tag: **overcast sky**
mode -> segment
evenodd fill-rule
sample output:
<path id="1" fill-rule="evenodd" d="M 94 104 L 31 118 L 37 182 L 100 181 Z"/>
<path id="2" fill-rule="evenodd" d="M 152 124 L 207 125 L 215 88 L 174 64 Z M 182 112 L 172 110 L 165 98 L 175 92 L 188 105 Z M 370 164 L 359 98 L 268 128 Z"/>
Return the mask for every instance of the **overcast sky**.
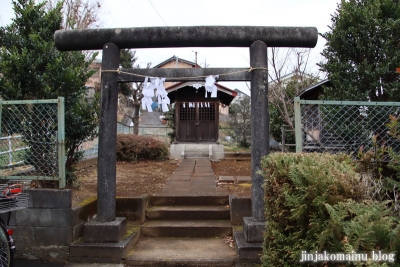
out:
<path id="1" fill-rule="evenodd" d="M 307 26 L 317 27 L 318 32 L 326 32 L 331 24 L 330 17 L 335 11 L 339 0 L 206 0 L 103 0 L 101 10 L 101 26 L 105 28 L 130 27 L 175 26 L 218 25 L 269 26 Z M 167 49 L 137 49 L 138 62 L 144 67 L 150 61 L 153 66 L 175 55 L 186 60 L 195 61 L 195 52 L 198 52 L 198 62 L 203 68 L 206 63 L 208 67 L 249 67 L 249 48 L 169 48 Z M 11 0 L 0 0 L 0 25 L 4 26 L 10 23 L 14 15 L 12 9 Z M 321 59 L 320 54 L 325 44 L 324 40 L 320 36 L 317 45 L 312 51 L 311 60 L 316 63 Z M 233 89 L 237 87 L 241 89 L 247 89 L 243 84 L 236 84 L 223 83 Z"/>

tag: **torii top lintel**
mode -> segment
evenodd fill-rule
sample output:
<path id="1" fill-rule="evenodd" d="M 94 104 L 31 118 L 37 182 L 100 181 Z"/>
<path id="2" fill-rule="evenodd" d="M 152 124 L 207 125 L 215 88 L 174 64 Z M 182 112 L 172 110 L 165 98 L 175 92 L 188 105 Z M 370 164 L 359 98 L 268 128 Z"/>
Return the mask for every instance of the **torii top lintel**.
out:
<path id="1" fill-rule="evenodd" d="M 109 43 L 113 43 L 121 49 L 130 48 L 157 48 L 180 47 L 250 47 L 253 42 L 259 40 L 264 42 L 270 47 L 303 47 L 310 48 L 315 47 L 318 37 L 318 32 L 316 27 L 285 27 L 251 26 L 188 26 L 186 27 L 152 27 L 130 28 L 112 28 L 96 29 L 74 30 L 62 30 L 56 31 L 54 36 L 56 47 L 61 51 L 84 50 L 98 50 L 103 48 L 104 44 Z"/>

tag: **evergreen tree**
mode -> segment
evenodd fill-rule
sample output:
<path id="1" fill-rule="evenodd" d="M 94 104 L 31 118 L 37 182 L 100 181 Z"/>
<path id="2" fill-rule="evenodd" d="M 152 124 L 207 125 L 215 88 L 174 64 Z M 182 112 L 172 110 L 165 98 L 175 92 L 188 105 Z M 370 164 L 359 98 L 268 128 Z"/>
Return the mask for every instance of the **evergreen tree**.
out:
<path id="1" fill-rule="evenodd" d="M 86 90 L 85 85 L 86 80 L 93 74 L 89 69 L 89 65 L 96 55 L 93 55 L 89 61 L 85 60 L 85 56 L 80 52 L 60 52 L 56 50 L 53 38 L 54 32 L 61 28 L 62 17 L 61 13 L 62 2 L 58 3 L 54 9 L 46 10 L 44 2 L 36 5 L 34 0 L 17 0 L 13 2 L 15 18 L 10 25 L 0 28 L 0 72 L 3 76 L 0 80 L 0 96 L 5 100 L 54 99 L 62 95 L 65 99 L 65 121 L 66 137 L 65 142 L 67 158 L 66 164 L 67 172 L 67 181 L 70 185 L 74 180 L 71 174 L 73 167 L 82 157 L 82 153 L 77 151 L 79 147 L 85 140 L 96 137 L 98 100 L 88 103 L 85 99 Z M 35 129 L 39 136 L 40 129 Z"/>
<path id="2" fill-rule="evenodd" d="M 369 99 L 373 101 L 400 101 L 400 76 L 396 74 L 396 67 L 400 67 L 400 0 L 342 0 L 331 19 L 332 23 L 330 27 L 331 31 L 320 35 L 327 41 L 326 47 L 321 54 L 328 60 L 320 64 L 321 70 L 326 71 L 333 84 L 333 88 L 326 88 L 325 95 L 326 99 L 360 101 Z"/>
<path id="3" fill-rule="evenodd" d="M 128 49 L 121 49 L 120 52 L 120 64 L 122 68 L 125 68 L 129 69 L 133 68 L 134 65 L 137 59 L 137 57 L 135 57 L 136 51 L 132 51 Z M 132 94 L 133 87 L 132 83 L 119 83 L 118 86 L 119 86 L 119 90 L 124 96 L 128 96 Z"/>

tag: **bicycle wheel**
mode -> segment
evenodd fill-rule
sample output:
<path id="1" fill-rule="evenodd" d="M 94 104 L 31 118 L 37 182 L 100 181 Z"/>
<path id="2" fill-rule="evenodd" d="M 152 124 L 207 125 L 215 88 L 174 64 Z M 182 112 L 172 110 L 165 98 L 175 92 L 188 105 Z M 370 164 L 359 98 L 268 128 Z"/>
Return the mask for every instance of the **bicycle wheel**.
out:
<path id="1" fill-rule="evenodd" d="M 11 250 L 9 244 L 8 234 L 7 234 L 6 230 L 3 225 L 0 225 L 0 267 L 11 267 L 12 265 L 12 261 L 13 255 L 11 254 Z"/>

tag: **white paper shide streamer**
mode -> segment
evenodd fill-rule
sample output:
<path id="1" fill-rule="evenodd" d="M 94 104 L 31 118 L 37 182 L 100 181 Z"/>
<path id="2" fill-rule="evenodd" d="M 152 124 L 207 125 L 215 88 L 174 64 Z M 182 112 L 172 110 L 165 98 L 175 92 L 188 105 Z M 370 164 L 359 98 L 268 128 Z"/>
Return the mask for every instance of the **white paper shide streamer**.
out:
<path id="1" fill-rule="evenodd" d="M 170 104 L 170 100 L 166 91 L 163 85 L 165 78 L 150 77 L 150 83 L 148 83 L 148 77 L 146 77 L 144 81 L 143 89 L 142 94 L 143 94 L 142 103 L 142 109 L 147 109 L 148 112 L 152 112 L 152 97 L 156 96 L 158 99 L 158 103 L 164 113 L 169 111 L 168 105 Z M 154 93 L 154 90 L 156 90 L 156 93 Z"/>
<path id="2" fill-rule="evenodd" d="M 207 93 L 211 93 L 211 98 L 216 98 L 217 96 L 217 88 L 215 84 L 216 80 L 216 78 L 219 78 L 219 75 L 214 75 L 216 76 L 211 75 L 207 77 L 206 76 L 205 83 L 205 98 L 207 98 Z"/>
<path id="3" fill-rule="evenodd" d="M 148 77 L 146 77 L 144 81 L 142 93 L 143 94 L 142 103 L 142 109 L 147 109 L 148 112 L 152 112 L 152 106 L 151 108 L 152 102 L 152 96 L 154 96 L 155 82 L 154 78 L 150 78 L 151 81 L 153 79 L 154 84 L 153 82 L 148 83 Z"/>
<path id="4" fill-rule="evenodd" d="M 159 78 L 159 83 L 157 87 L 156 95 L 158 99 L 158 102 L 159 106 L 163 112 L 168 112 L 169 110 L 168 105 L 170 105 L 170 100 L 168 96 L 167 96 L 168 94 L 165 89 L 163 85 L 165 78 L 161 78 L 160 80 Z"/>

